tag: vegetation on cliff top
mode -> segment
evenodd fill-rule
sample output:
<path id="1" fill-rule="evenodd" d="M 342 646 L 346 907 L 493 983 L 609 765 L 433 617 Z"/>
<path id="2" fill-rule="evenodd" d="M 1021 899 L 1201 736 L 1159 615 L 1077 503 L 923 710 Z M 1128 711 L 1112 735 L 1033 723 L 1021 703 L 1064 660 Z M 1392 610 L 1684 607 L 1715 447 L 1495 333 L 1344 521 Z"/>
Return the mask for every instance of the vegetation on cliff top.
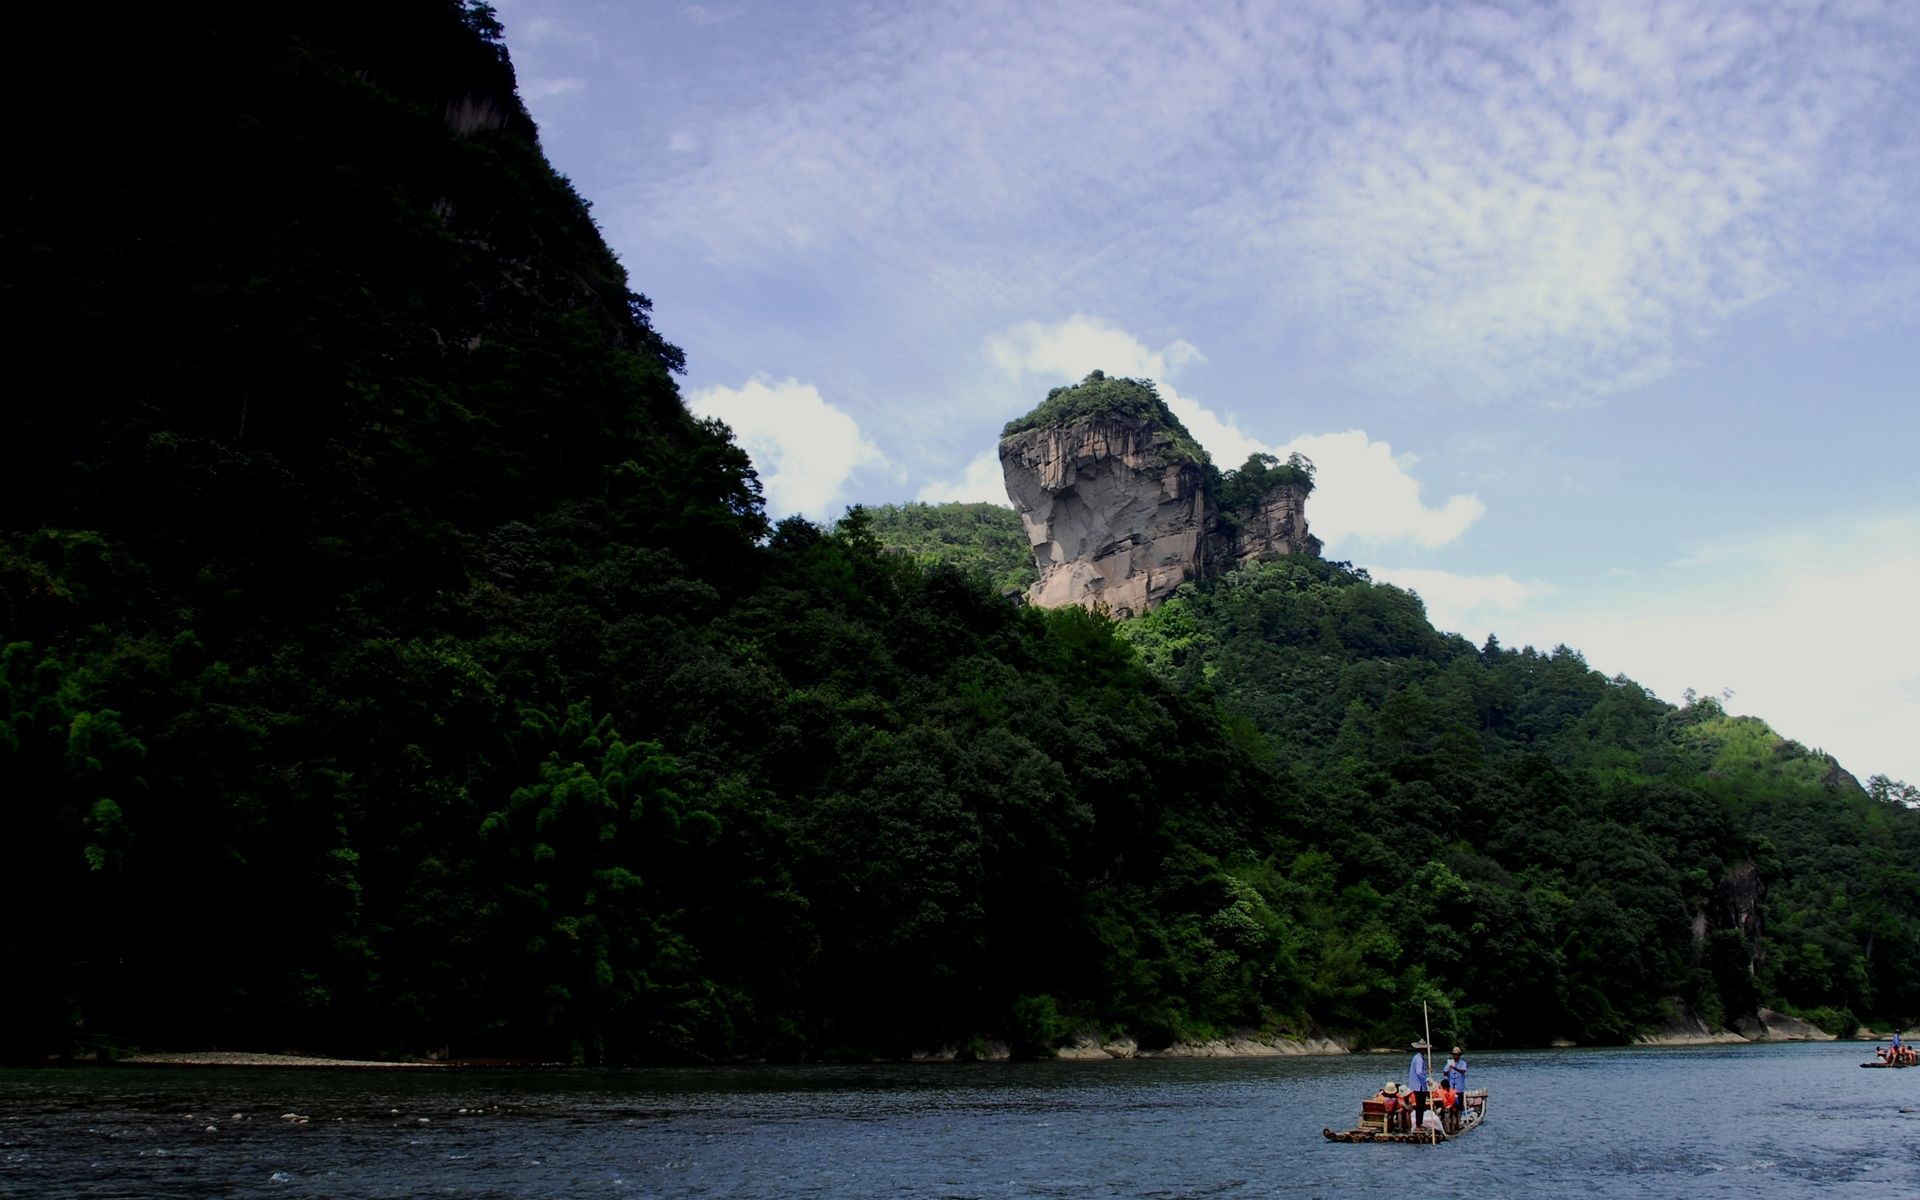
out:
<path id="1" fill-rule="evenodd" d="M 420 0 L 329 15 L 276 5 L 136 27 L 52 12 L 97 59 L 101 112 L 152 111 L 138 126 L 56 105 L 28 133 L 38 170 L 2 226 L 28 378 L 62 378 L 60 394 L 12 403 L 0 423 L 0 787 L 0 903 L 19 918 L 0 931 L 0 1057 L 24 1061 L 89 1047 L 255 1045 L 365 1054 L 433 1049 L 602 1061 L 891 1054 L 996 1035 L 1038 1054 L 1073 1030 L 1132 1034 L 1148 1046 L 1243 1025 L 1401 1041 L 1427 999 L 1439 1032 L 1480 1042 L 1622 1038 L 1679 1002 L 1720 1017 L 1766 1002 L 1895 1021 L 1920 1014 L 1920 818 L 1885 780 L 1865 792 L 1825 760 L 1699 700 L 1678 710 L 1560 650 L 1477 648 L 1431 629 L 1416 597 L 1340 565 L 1294 558 L 1226 576 L 1130 623 L 1010 604 L 991 584 L 999 517 L 950 509 L 768 525 L 749 463 L 723 428 L 689 417 L 671 375 L 678 363 L 570 190 L 540 157 L 486 6 Z"/>
<path id="2" fill-rule="evenodd" d="M 1043 402 L 1023 416 L 1008 422 L 1003 428 L 1002 438 L 1033 429 L 1064 425 L 1096 417 L 1112 417 L 1156 423 L 1171 437 L 1175 458 L 1210 466 L 1211 458 L 1167 406 L 1152 381 L 1110 376 L 1096 369 L 1080 383 L 1052 388 Z"/>
<path id="3" fill-rule="evenodd" d="M 1216 494 L 1217 503 L 1224 513 L 1249 510 L 1273 489 L 1284 486 L 1294 487 L 1303 495 L 1310 494 L 1315 485 L 1316 470 L 1310 459 L 1295 451 L 1283 462 L 1271 454 L 1255 452 L 1239 469 L 1223 473 Z"/>

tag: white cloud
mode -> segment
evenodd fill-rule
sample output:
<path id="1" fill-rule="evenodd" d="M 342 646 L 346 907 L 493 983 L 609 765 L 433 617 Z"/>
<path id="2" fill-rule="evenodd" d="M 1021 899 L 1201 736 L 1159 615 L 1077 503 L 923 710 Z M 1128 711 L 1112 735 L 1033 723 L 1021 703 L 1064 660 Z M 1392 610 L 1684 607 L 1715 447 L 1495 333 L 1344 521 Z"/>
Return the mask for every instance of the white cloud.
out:
<path id="1" fill-rule="evenodd" d="M 1747 542 L 1712 546 L 1652 578 L 1644 575 L 1604 596 L 1586 593 L 1523 608 L 1489 623 L 1507 646 L 1568 644 L 1583 652 L 1591 666 L 1608 673 L 1623 672 L 1671 701 L 1689 687 L 1710 695 L 1731 687 L 1730 710 L 1759 715 L 1783 735 L 1832 753 L 1855 774 L 1885 773 L 1913 781 L 1920 778 L 1920 745 L 1912 734 L 1920 725 L 1920 625 L 1911 618 L 1920 589 L 1920 517 L 1832 526 L 1814 533 L 1770 531 Z"/>
<path id="2" fill-rule="evenodd" d="M 1004 370 L 1013 375 L 1029 374 L 1076 381 L 1092 370 L 1101 368 L 1109 374 L 1160 379 L 1166 375 L 1170 363 L 1176 365 L 1205 360 L 1195 347 L 1181 339 L 1157 353 L 1129 333 L 1101 319 L 1077 313 L 1052 325 L 1036 321 L 1025 321 L 987 339 L 986 355 Z"/>
<path id="3" fill-rule="evenodd" d="M 739 444 L 748 451 L 760 476 L 770 514 L 777 517 L 799 513 L 822 519 L 832 516 L 831 507 L 857 469 L 886 466 L 887 460 L 848 414 L 823 399 L 816 388 L 791 377 L 776 381 L 762 374 L 737 388 L 713 386 L 693 392 L 688 407 L 700 417 L 718 417 L 731 427 Z"/>
<path id="4" fill-rule="evenodd" d="M 1232 416 L 1222 416 L 1180 393 L 1168 376 L 1190 364 L 1206 362 L 1203 354 L 1191 343 L 1179 338 L 1156 352 L 1129 333 L 1097 317 L 1077 314 L 1056 323 L 1023 322 L 986 340 L 986 354 L 991 361 L 1016 378 L 1032 377 L 1056 383 L 1078 382 L 1096 368 L 1114 376 L 1152 379 L 1169 408 L 1223 468 L 1233 468 L 1267 447 L 1240 428 Z"/>
<path id="5" fill-rule="evenodd" d="M 958 480 L 932 482 L 922 487 L 917 494 L 918 500 L 930 503 L 961 502 L 988 502 L 1011 507 L 997 450 L 983 453 L 970 462 Z"/>
<path id="6" fill-rule="evenodd" d="M 1455 494 L 1437 508 L 1426 506 L 1421 497 L 1422 485 L 1410 472 L 1417 459 L 1412 456 L 1395 456 L 1388 441 L 1372 439 L 1362 430 L 1299 436 L 1274 449 L 1281 458 L 1298 451 L 1316 466 L 1316 486 L 1308 506 L 1310 528 L 1330 547 L 1351 542 L 1372 543 L 1408 540 L 1425 547 L 1437 547 L 1454 541 L 1485 513 L 1485 504 L 1472 494 Z"/>
<path id="7" fill-rule="evenodd" d="M 1463 634 L 1477 644 L 1484 641 L 1486 634 L 1498 630 L 1498 617 L 1519 612 L 1531 603 L 1555 594 L 1557 590 L 1547 582 L 1521 582 L 1504 573 L 1493 575 L 1466 575 L 1436 569 L 1369 566 L 1368 571 L 1375 580 L 1403 587 L 1418 593 L 1425 604 L 1430 621 L 1438 630 Z"/>

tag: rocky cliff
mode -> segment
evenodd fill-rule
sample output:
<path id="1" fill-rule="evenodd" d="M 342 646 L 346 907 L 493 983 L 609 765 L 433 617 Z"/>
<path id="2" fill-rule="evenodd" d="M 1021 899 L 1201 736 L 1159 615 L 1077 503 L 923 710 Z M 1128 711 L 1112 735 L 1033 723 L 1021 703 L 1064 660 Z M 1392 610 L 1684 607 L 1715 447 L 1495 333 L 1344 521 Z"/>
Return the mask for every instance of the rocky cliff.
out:
<path id="1" fill-rule="evenodd" d="M 1281 483 L 1257 494 L 1246 508 L 1230 511 L 1229 516 L 1237 520 L 1233 546 L 1234 559 L 1240 564 L 1292 554 L 1319 556 L 1322 543 L 1309 533 L 1305 513 L 1307 488 L 1297 483 Z"/>
<path id="2" fill-rule="evenodd" d="M 1044 607 L 1104 605 L 1120 616 L 1137 615 L 1161 601 L 1184 581 L 1213 577 L 1248 562 L 1290 553 L 1319 554 L 1320 544 L 1307 530 L 1304 505 L 1311 477 L 1280 472 L 1268 487 L 1265 469 L 1250 461 L 1247 470 L 1258 474 L 1223 477 L 1147 382 L 1106 377 L 1098 371 L 1074 387 L 1054 389 L 1035 411 L 1007 426 L 999 451 L 1008 494 L 1026 529 L 1041 579 L 1027 593 L 1031 602 Z"/>

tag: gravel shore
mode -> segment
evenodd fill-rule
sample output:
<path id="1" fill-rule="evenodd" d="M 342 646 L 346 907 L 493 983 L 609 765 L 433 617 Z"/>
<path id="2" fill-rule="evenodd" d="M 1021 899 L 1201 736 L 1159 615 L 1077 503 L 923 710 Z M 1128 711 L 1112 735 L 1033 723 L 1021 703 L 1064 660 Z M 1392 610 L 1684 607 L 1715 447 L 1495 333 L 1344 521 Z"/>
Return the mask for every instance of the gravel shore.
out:
<path id="1" fill-rule="evenodd" d="M 413 1068 L 438 1068 L 447 1065 L 441 1062 L 360 1060 L 299 1055 L 220 1051 L 135 1054 L 119 1059 L 120 1064 L 137 1066 L 242 1067 L 312 1067 L 378 1069 Z"/>

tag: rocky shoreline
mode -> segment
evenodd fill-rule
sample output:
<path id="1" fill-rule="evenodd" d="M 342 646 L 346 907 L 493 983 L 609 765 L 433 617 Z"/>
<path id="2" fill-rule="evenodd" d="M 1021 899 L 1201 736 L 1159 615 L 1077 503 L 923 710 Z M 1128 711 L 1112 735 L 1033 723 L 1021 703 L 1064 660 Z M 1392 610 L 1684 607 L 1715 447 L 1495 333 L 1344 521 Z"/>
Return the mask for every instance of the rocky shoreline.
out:
<path id="1" fill-rule="evenodd" d="M 1800 1019 L 1766 1008 L 1761 1008 L 1754 1014 L 1736 1019 L 1732 1030 L 1711 1028 L 1695 1014 L 1687 1012 L 1662 1027 L 1643 1034 L 1635 1039 L 1636 1045 L 1672 1046 L 1835 1041 L 1836 1036 Z"/>
<path id="2" fill-rule="evenodd" d="M 1088 1032 L 1055 1049 L 1056 1059 L 1074 1061 L 1193 1058 L 1262 1058 L 1346 1055 L 1356 1053 L 1397 1053 L 1389 1048 L 1358 1048 L 1346 1040 L 1328 1035 L 1284 1036 L 1241 1029 L 1220 1039 L 1180 1042 L 1163 1048 L 1144 1049 L 1130 1036 L 1106 1039 Z M 484 1066 L 534 1068 L 566 1065 L 522 1060 L 364 1060 L 280 1053 L 201 1051 L 131 1054 L 114 1060 L 121 1065 L 156 1067 L 235 1067 L 374 1069 L 419 1069 Z M 1836 1041 L 1837 1037 L 1797 1018 L 1765 1008 L 1735 1021 L 1733 1029 L 1713 1028 L 1690 1012 L 1633 1039 L 1636 1046 L 1702 1046 Z M 921 1051 L 908 1056 L 910 1062 L 1011 1061 L 1011 1045 L 997 1040 L 967 1048 L 951 1045 Z M 1884 1036 L 1862 1027 L 1853 1040 L 1874 1041 Z M 1567 1049 L 1579 1043 L 1557 1038 L 1553 1046 Z"/>

